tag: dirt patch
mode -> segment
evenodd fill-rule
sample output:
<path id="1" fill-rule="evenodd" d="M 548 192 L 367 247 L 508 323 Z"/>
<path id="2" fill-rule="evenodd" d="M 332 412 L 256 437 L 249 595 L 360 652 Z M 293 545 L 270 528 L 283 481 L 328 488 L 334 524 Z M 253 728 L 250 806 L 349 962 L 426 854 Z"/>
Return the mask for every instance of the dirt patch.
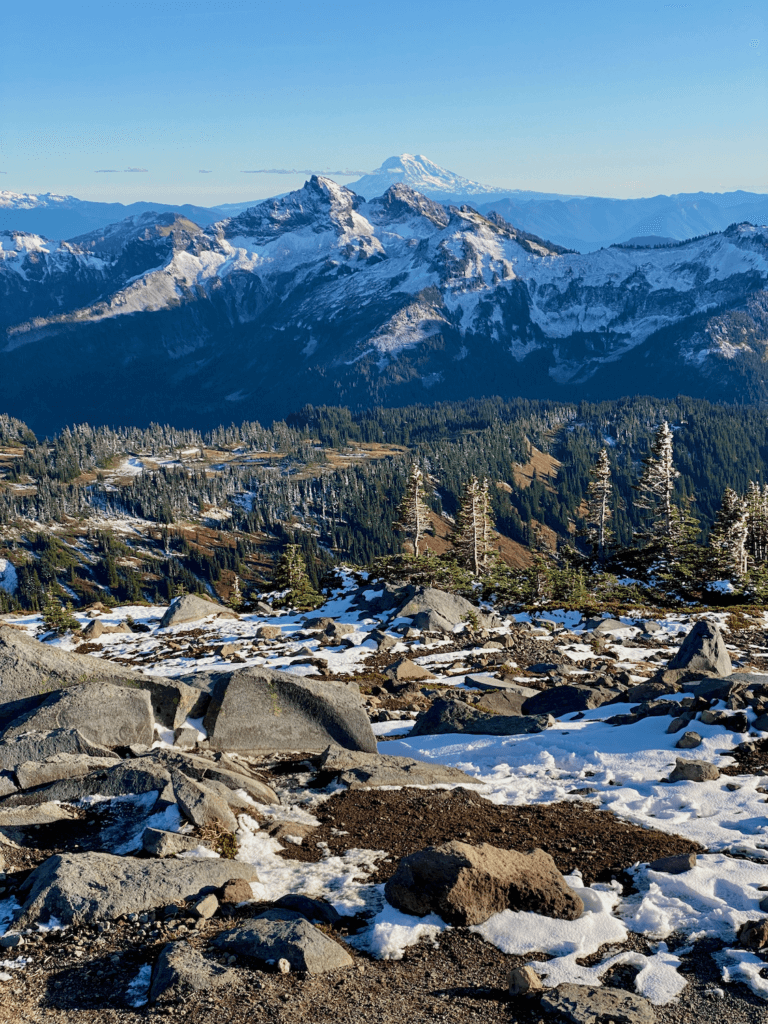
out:
<path id="1" fill-rule="evenodd" d="M 721 768 L 721 774 L 733 776 L 747 774 L 763 775 L 768 773 L 768 738 L 754 742 L 743 743 L 727 753 L 735 759 L 737 764 Z"/>
<path id="2" fill-rule="evenodd" d="M 498 806 L 463 788 L 452 790 L 348 790 L 330 799 L 314 812 L 323 824 L 304 845 L 287 850 L 284 855 L 294 860 L 319 861 L 322 849 L 314 844 L 326 843 L 334 855 L 352 848 L 383 849 L 392 857 L 380 865 L 371 882 L 384 882 L 393 872 L 399 858 L 423 848 L 457 839 L 475 845 L 486 842 L 503 849 L 527 850 L 537 846 L 550 853 L 564 875 L 579 868 L 587 885 L 614 877 L 637 862 L 646 862 L 664 856 L 702 850 L 698 845 L 682 837 L 650 830 L 618 820 L 614 815 L 578 800 L 547 805 Z"/>

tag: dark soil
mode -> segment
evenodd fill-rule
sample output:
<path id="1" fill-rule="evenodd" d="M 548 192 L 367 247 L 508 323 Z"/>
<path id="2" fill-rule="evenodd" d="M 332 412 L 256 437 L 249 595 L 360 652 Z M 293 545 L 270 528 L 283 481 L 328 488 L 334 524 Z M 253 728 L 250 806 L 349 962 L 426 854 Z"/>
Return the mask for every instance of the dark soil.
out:
<path id="1" fill-rule="evenodd" d="M 384 849 L 391 855 L 370 878 L 375 882 L 385 881 L 393 872 L 400 857 L 430 846 L 458 839 L 475 845 L 485 842 L 504 849 L 528 850 L 537 846 L 550 853 L 563 874 L 580 869 L 586 885 L 616 877 L 636 862 L 647 862 L 664 856 L 702 850 L 698 845 L 682 837 L 650 830 L 618 820 L 612 813 L 596 809 L 580 800 L 543 805 L 501 806 L 491 803 L 469 790 L 460 788 L 448 791 L 411 789 L 392 791 L 358 789 L 341 792 L 324 803 L 314 812 L 323 823 L 302 846 L 292 847 L 283 855 L 292 859 L 319 861 L 322 853 L 316 842 L 327 843 L 332 853 L 340 854 L 351 848 Z"/>
<path id="2" fill-rule="evenodd" d="M 754 742 L 746 742 L 741 744 L 733 750 L 726 752 L 735 759 L 736 764 L 721 768 L 721 774 L 730 775 L 756 774 L 757 775 L 768 774 L 768 738 Z"/>

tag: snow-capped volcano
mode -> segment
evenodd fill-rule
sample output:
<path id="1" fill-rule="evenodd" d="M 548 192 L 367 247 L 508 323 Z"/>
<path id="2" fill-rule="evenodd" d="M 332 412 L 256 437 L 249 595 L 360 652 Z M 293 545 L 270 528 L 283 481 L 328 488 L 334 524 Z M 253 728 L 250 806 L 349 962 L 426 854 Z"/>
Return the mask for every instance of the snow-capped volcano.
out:
<path id="1" fill-rule="evenodd" d="M 368 199 L 383 195 L 393 184 L 404 184 L 414 190 L 432 198 L 452 201 L 454 197 L 484 196 L 496 195 L 508 191 L 502 188 L 485 185 L 444 169 L 422 155 L 404 154 L 386 159 L 378 169 L 347 185 L 351 190 Z"/>
<path id="2" fill-rule="evenodd" d="M 0 355 L 0 406 L 48 430 L 72 420 L 123 422 L 173 418 L 186 423 L 217 423 L 230 416 L 268 420 L 306 404 L 390 404 L 487 394 L 552 397 L 681 392 L 729 399 L 755 389 L 762 395 L 765 290 L 768 285 L 768 229 L 742 224 L 715 235 L 657 249 L 610 248 L 582 256 L 517 229 L 497 216 L 440 204 L 400 183 L 370 201 L 325 177 L 313 177 L 303 188 L 202 228 L 182 216 L 147 215 L 60 244 L 19 233 L 0 235 L 0 314 L 7 333 Z"/>

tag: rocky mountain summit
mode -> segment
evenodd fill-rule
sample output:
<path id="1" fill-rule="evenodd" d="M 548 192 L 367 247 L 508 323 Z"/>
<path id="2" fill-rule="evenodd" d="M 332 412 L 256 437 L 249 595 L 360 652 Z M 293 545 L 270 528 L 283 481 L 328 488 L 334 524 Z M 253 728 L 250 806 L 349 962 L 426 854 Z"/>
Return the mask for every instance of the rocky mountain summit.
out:
<path id="1" fill-rule="evenodd" d="M 128 1022 L 169 1016 L 195 1022 L 238 1020 L 246 1013 L 280 1022 L 347 1020 L 494 1020 L 599 1022 L 758 1021 L 764 1013 L 768 913 L 764 803 L 768 774 L 768 677 L 760 671 L 768 634 L 764 618 L 745 625 L 721 614 L 584 618 L 577 611 L 511 615 L 435 589 L 381 585 L 347 574 L 323 607 L 307 614 L 268 606 L 243 616 L 201 598 L 179 598 L 168 607 L 94 608 L 80 615 L 82 636 L 45 636 L 38 615 L 10 615 L 0 627 L 0 851 L 3 855 L 0 1008 L 17 1019 Z"/>
<path id="2" fill-rule="evenodd" d="M 6 409 L 47 430 L 73 420 L 148 420 L 178 416 L 202 425 L 237 416 L 281 417 L 305 403 L 392 404 L 497 393 L 541 397 L 605 395 L 650 392 L 743 397 L 745 385 L 760 398 L 768 254 L 765 230 L 742 223 L 719 234 L 660 249 L 613 248 L 581 256 L 524 232 L 495 215 L 442 205 L 398 183 L 370 202 L 327 179 L 314 177 L 302 189 L 203 228 L 175 214 L 143 215 L 60 244 L 17 232 L 0 235 L 0 289 L 5 343 L 0 353 L 0 395 Z M 73 386 L 84 374 L 93 384 L 87 389 Z M 35 376 L 35 396 L 30 406 L 28 381 Z"/>

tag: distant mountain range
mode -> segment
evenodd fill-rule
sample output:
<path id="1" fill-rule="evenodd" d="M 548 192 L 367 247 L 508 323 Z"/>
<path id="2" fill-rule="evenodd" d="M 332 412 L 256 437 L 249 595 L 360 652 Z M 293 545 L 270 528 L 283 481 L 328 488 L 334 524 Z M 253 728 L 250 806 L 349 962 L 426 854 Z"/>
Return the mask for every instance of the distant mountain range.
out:
<path id="1" fill-rule="evenodd" d="M 477 182 L 441 168 L 423 156 L 404 154 L 385 160 L 381 167 L 346 186 L 368 201 L 384 194 L 392 184 L 402 184 L 443 204 L 457 206 L 469 205 L 483 213 L 496 212 L 513 225 L 560 245 L 585 253 L 615 244 L 632 243 L 639 237 L 658 237 L 681 240 L 724 229 L 734 223 L 768 224 L 768 195 L 741 191 L 726 193 L 693 193 L 629 200 L 567 195 L 520 190 L 507 190 Z M 224 218 L 235 216 L 264 201 L 229 203 L 210 208 L 145 202 L 129 204 L 87 202 L 69 196 L 0 192 L 0 230 L 23 230 L 53 239 L 64 239 L 100 229 L 116 221 L 147 212 L 176 213 L 204 227 Z"/>
<path id="2" fill-rule="evenodd" d="M 398 183 L 370 202 L 323 177 L 313 177 L 303 188 L 203 228 L 176 213 L 145 213 L 59 244 L 28 234 L 0 234 L 0 408 L 43 432 L 74 421 L 120 424 L 168 421 L 203 427 L 230 420 L 279 418 L 306 403 L 369 407 L 493 394 L 547 398 L 604 398 L 643 393 L 761 402 L 768 400 L 764 369 L 768 342 L 768 229 L 745 224 L 700 239 L 657 248 L 615 247 L 582 256 L 508 225 L 498 214 L 444 206 Z"/>

